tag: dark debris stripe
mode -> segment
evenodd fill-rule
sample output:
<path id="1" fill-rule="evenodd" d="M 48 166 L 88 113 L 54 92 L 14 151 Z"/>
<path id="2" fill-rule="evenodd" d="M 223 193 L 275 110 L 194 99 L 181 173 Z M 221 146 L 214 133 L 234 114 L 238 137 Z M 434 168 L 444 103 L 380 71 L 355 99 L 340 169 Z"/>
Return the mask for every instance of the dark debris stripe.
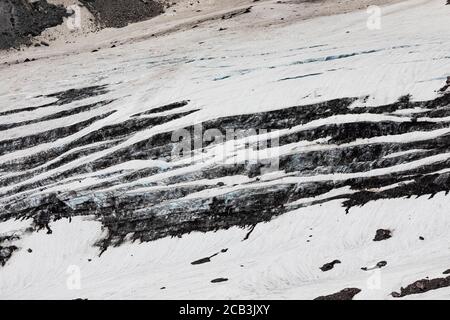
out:
<path id="1" fill-rule="evenodd" d="M 81 88 L 75 88 L 46 95 L 37 96 L 34 98 L 48 98 L 57 99 L 53 102 L 52 102 L 37 106 L 8 110 L 0 112 L 0 116 L 3 116 L 26 112 L 34 111 L 39 109 L 46 108 L 53 106 L 59 106 L 71 103 L 77 101 L 101 95 L 105 94 L 109 91 L 106 85 L 96 85 L 98 86 L 93 86 Z"/>
<path id="2" fill-rule="evenodd" d="M 29 125 L 52 120 L 64 118 L 77 115 L 81 113 L 91 111 L 107 105 L 113 102 L 115 100 L 106 100 L 94 103 L 77 107 L 67 110 L 65 110 L 42 117 L 25 121 L 19 122 L 14 123 L 0 124 L 0 131 L 3 131 L 18 127 Z"/>
<path id="3" fill-rule="evenodd" d="M 450 276 L 441 278 L 425 279 L 418 280 L 410 284 L 405 287 L 401 287 L 400 292 L 392 292 L 391 295 L 395 298 L 401 298 L 410 295 L 422 294 L 426 292 L 443 288 L 450 287 Z"/>
<path id="4" fill-rule="evenodd" d="M 53 142 L 57 140 L 74 134 L 78 132 L 96 122 L 109 116 L 115 112 L 115 110 L 96 116 L 95 116 L 83 121 L 67 126 L 57 128 L 34 134 L 12 139 L 0 141 L 0 155 L 8 154 L 12 152 L 29 148 L 45 143 Z"/>
<path id="5" fill-rule="evenodd" d="M 311 181 L 302 183 L 275 181 L 270 185 L 259 180 L 264 164 L 243 163 L 235 165 L 214 165 L 169 176 L 151 183 L 139 180 L 177 169 L 171 162 L 171 154 L 175 146 L 170 132 L 163 132 L 110 153 L 93 161 L 60 171 L 45 179 L 26 183 L 30 175 L 10 180 L 0 179 L 3 185 L 12 187 L 0 197 L 9 197 L 0 216 L 3 220 L 9 217 L 32 217 L 37 223 L 66 216 L 96 214 L 110 232 L 99 244 L 104 249 L 111 245 L 118 245 L 131 233 L 133 239 L 149 241 L 168 236 L 177 236 L 194 231 L 211 231 L 229 228 L 233 226 L 246 227 L 270 220 L 274 217 L 306 204 L 296 204 L 297 200 L 316 198 L 309 205 L 339 199 L 347 210 L 380 199 L 420 196 L 432 197 L 439 192 L 449 193 L 450 187 L 450 174 L 439 172 L 450 168 L 450 161 L 446 155 L 450 150 L 450 134 L 428 135 L 431 131 L 449 129 L 449 124 L 444 118 L 450 114 L 450 94 L 443 94 L 434 100 L 414 102 L 407 96 L 400 98 L 396 103 L 373 107 L 352 107 L 357 98 L 336 99 L 306 106 L 298 106 L 266 112 L 225 117 L 201 123 L 204 131 L 217 128 L 223 132 L 229 129 L 248 130 L 249 134 L 258 129 L 282 130 L 309 124 L 316 120 L 342 115 L 362 115 L 361 120 L 339 123 L 330 123 L 284 134 L 280 139 L 280 146 L 325 138 L 323 149 L 294 151 L 280 157 L 279 170 L 289 177 L 310 177 Z M 111 146 L 118 146 L 112 141 L 124 141 L 129 137 L 149 128 L 188 115 L 196 110 L 181 112 L 177 109 L 186 106 L 184 101 L 146 111 L 120 123 L 106 126 L 66 145 L 60 150 L 49 150 L 47 154 L 39 152 L 39 160 L 33 156 L 1 165 L 3 173 L 30 169 L 64 155 L 47 168 L 55 169 L 78 158 L 77 152 L 71 159 L 68 152 L 74 148 L 85 147 L 87 152 L 79 152 L 80 156 L 107 149 L 95 143 L 111 141 Z M 162 160 L 167 162 L 167 168 L 152 167 L 126 171 L 100 177 L 97 184 L 88 185 L 76 192 L 64 189 L 64 184 L 83 174 L 95 177 L 98 171 L 133 160 Z M 251 182 L 236 184 L 234 191 L 224 183 L 206 183 L 202 182 L 237 175 L 247 176 Z M 61 192 L 33 196 L 36 190 L 44 191 L 49 185 L 61 187 Z M 442 158 L 404 169 L 398 166 L 442 155 Z M 383 115 L 397 117 L 399 121 L 371 120 L 370 115 Z M 328 191 L 346 187 L 350 190 L 339 195 L 327 196 Z M 408 140 L 382 139 L 405 134 L 415 135 Z M 165 116 L 140 117 L 173 110 L 179 112 Z M 195 192 L 215 191 L 215 196 L 195 196 Z M 408 114 L 406 109 L 423 108 L 420 114 Z M 155 187 L 150 192 L 138 192 L 138 188 Z M 369 174 L 377 169 L 390 169 L 373 176 Z M 317 175 L 330 175 L 326 179 L 314 180 Z M 186 128 L 194 135 L 194 126 Z M 33 174 L 44 173 L 42 167 Z M 380 138 L 375 142 L 367 143 L 372 138 Z M 342 174 L 338 180 L 333 174 Z M 104 188 L 113 188 L 105 194 Z M 404 110 L 402 115 L 395 113 Z"/>
<path id="6" fill-rule="evenodd" d="M 0 165 L 0 169 L 3 171 L 17 172 L 25 170 L 29 170 L 43 165 L 47 162 L 63 155 L 73 149 L 88 146 L 95 143 L 116 140 L 122 141 L 130 136 L 139 132 L 185 116 L 197 111 L 197 110 L 186 111 L 186 112 L 163 116 L 148 118 L 134 118 L 112 125 L 108 125 L 87 134 L 61 147 L 46 150 L 23 158 L 16 161 L 11 161 Z M 23 146 L 30 146 L 35 145 L 37 140 L 49 142 L 54 141 L 52 137 L 63 130 L 59 128 L 28 137 L 16 139 L 12 141 L 4 141 L 5 154 L 12 150 L 11 145 L 20 146 L 12 151 L 24 148 L 19 142 L 23 142 Z M 22 179 L 18 178 L 6 180 L 0 178 L 0 185 L 8 186 L 9 181 L 16 183 Z M 76 127 L 65 128 L 64 136 L 79 132 Z M 65 156 L 65 160 L 70 159 L 75 160 L 86 154 L 82 152 L 78 152 L 79 157 Z M 66 164 L 70 161 L 60 161 L 61 165 Z M 0 155 L 1 153 L 2 142 L 0 142 Z M 51 170 L 55 165 L 46 168 Z M 99 145 L 98 151 L 103 148 Z"/>

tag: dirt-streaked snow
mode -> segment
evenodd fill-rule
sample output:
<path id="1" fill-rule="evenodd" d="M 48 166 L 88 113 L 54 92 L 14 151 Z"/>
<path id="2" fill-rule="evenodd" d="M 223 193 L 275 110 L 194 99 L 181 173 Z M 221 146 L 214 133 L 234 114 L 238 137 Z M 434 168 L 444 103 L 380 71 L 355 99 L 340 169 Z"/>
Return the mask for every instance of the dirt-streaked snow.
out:
<path id="1" fill-rule="evenodd" d="M 68 126 L 115 111 L 70 135 L 0 154 L 0 180 L 19 179 L 13 183 L 2 183 L 0 187 L 0 210 L 21 197 L 26 201 L 46 192 L 82 191 L 144 168 L 171 168 L 157 174 L 96 189 L 97 197 L 116 191 L 143 194 L 175 186 L 215 185 L 217 180 L 201 179 L 166 185 L 166 179 L 207 169 L 219 160 L 214 147 L 207 148 L 201 159 L 187 166 L 183 160 L 168 163 L 161 159 L 136 159 L 49 182 L 44 180 L 82 165 L 88 165 L 156 135 L 222 117 L 262 112 L 350 97 L 357 97 L 351 108 L 377 107 L 394 103 L 402 96 L 411 95 L 412 102 L 436 99 L 450 72 L 450 6 L 445 6 L 442 0 L 410 0 L 382 7 L 381 29 L 371 30 L 366 24 L 371 14 L 364 10 L 271 25 L 266 21 L 278 19 L 280 11 L 268 9 L 275 3 L 265 2 L 255 6 L 250 12 L 231 19 L 218 19 L 156 37 L 149 37 L 140 29 L 145 23 L 128 27 L 130 41 L 112 48 L 113 31 L 92 35 L 92 43 L 85 43 L 79 53 L 55 46 L 50 53 L 33 49 L 36 61 L 0 66 L 0 126 L 28 121 L 105 100 L 112 102 L 73 115 L 28 124 L 1 131 L 1 142 Z M 51 298 L 220 299 L 311 299 L 352 287 L 361 289 L 354 299 L 392 299 L 391 293 L 419 279 L 443 277 L 442 272 L 450 268 L 449 247 L 450 234 L 449 197 L 443 192 L 419 197 L 380 199 L 346 210 L 340 199 L 309 205 L 314 201 L 353 193 L 350 187 L 340 187 L 313 198 L 306 197 L 290 203 L 292 210 L 254 228 L 248 237 L 249 230 L 236 227 L 214 232 L 197 232 L 140 243 L 127 241 L 117 247 L 110 247 L 101 255 L 96 243 L 106 236 L 106 230 L 94 214 L 51 222 L 52 234 L 25 231 L 32 223 L 31 219 L 20 221 L 8 220 L 0 224 L 0 235 L 17 231 L 21 238 L 12 242 L 20 248 L 0 270 L 0 299 Z M 383 158 L 388 161 L 402 156 L 409 161 L 368 170 L 300 173 L 273 172 L 257 180 L 238 174 L 222 179 L 224 187 L 199 190 L 183 196 L 181 200 L 202 199 L 251 188 L 332 181 L 393 175 L 448 161 L 450 153 L 427 154 L 418 146 L 405 151 L 395 151 Z M 182 100 L 190 100 L 182 111 L 198 111 L 117 139 L 116 143 L 58 166 L 48 167 L 73 149 L 41 164 L 18 171 L 6 169 L 14 161 L 66 146 L 99 129 L 131 119 L 135 114 Z M 438 128 L 365 138 L 343 143 L 328 143 L 329 138 L 299 141 L 279 146 L 279 155 L 340 149 L 386 143 L 404 144 L 447 137 L 450 129 L 443 125 Z M 410 123 L 412 119 L 437 125 L 448 123 L 448 117 L 422 117 L 421 113 L 430 110 L 412 108 L 390 113 L 339 114 L 276 131 L 281 136 L 314 129 L 332 123 L 338 125 L 353 123 Z M 65 90 L 105 85 L 108 92 L 66 104 L 41 107 L 57 99 L 42 96 Z M 443 288 L 405 298 L 450 299 L 450 288 Z M 390 229 L 394 237 L 380 242 L 372 241 L 377 229 Z M 318 268 L 336 259 L 342 262 L 325 273 Z M 262 22 L 261 28 L 239 28 L 253 19 Z M 27 53 L 8 53 L 3 60 L 23 59 Z M 192 265 L 193 261 L 216 254 L 208 264 Z M 388 261 L 384 268 L 366 271 L 360 269 L 376 265 L 380 261 Z M 6 111 L 40 106 L 35 110 L 6 114 Z M 222 277 L 230 280 L 219 283 L 209 281 Z M 96 148 L 110 140 L 88 145 Z M 98 52 L 84 51 L 98 45 Z M 380 186 L 379 191 L 399 185 Z M 168 110 L 160 116 L 177 114 Z M 37 183 L 36 187 L 26 188 L 31 183 Z M 406 158 L 424 154 L 419 158 Z"/>

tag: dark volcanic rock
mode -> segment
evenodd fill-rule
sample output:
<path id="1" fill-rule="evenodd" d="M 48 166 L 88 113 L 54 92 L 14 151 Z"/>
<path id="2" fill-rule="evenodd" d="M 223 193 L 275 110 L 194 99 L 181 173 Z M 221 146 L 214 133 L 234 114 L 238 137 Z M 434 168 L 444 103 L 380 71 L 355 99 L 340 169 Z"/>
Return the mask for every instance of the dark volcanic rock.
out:
<path id="1" fill-rule="evenodd" d="M 207 263 L 211 261 L 210 258 L 211 257 L 207 257 L 205 258 L 204 258 L 191 262 L 192 265 L 197 265 Z"/>
<path id="2" fill-rule="evenodd" d="M 31 3 L 26 0 L 0 0 L 0 49 L 6 49 L 23 44 L 28 44 L 31 37 L 38 35 L 47 28 L 59 25 L 63 22 L 63 18 L 69 16 L 65 8 L 61 6 L 57 6 L 50 4 L 45 0 L 39 0 Z"/>
<path id="3" fill-rule="evenodd" d="M 0 246 L 0 263 L 3 267 L 6 263 L 11 257 L 14 251 L 16 251 L 18 248 L 15 246 L 8 246 L 6 247 Z"/>
<path id="4" fill-rule="evenodd" d="M 333 261 L 325 264 L 321 267 L 319 268 L 324 272 L 328 271 L 332 269 L 333 269 L 335 264 L 339 264 L 342 262 L 339 260 L 335 260 Z"/>
<path id="5" fill-rule="evenodd" d="M 346 288 L 336 293 L 324 296 L 320 296 L 314 299 L 315 300 L 352 300 L 354 296 L 360 292 L 361 292 L 361 289 L 357 288 Z"/>
<path id="6" fill-rule="evenodd" d="M 423 293 L 431 290 L 435 290 L 440 288 L 449 287 L 450 285 L 450 276 L 444 278 L 426 279 L 422 279 L 415 282 L 409 285 L 405 288 L 401 287 L 400 292 L 401 293 L 395 292 L 391 293 L 393 297 L 398 298 L 403 297 L 408 295 L 417 294 Z"/>
<path id="7" fill-rule="evenodd" d="M 371 268 L 365 267 L 360 268 L 365 271 L 372 270 L 379 268 L 382 268 L 386 266 L 387 264 L 387 262 L 385 261 L 381 261 L 377 263 L 374 267 Z"/>
<path id="8" fill-rule="evenodd" d="M 17 246 L 11 244 L 10 242 L 20 239 L 20 237 L 14 234 L 10 235 L 8 235 L 0 236 L 0 265 L 3 267 L 6 263 L 11 257 L 14 252 L 14 251 L 19 250 Z"/>
<path id="9" fill-rule="evenodd" d="M 447 76 L 446 84 L 438 91 L 441 92 L 445 92 L 450 86 L 450 76 L 448 78 Z M 448 2 L 447 4 L 449 4 Z"/>
<path id="10" fill-rule="evenodd" d="M 392 237 L 392 234 L 390 230 L 384 229 L 378 229 L 374 238 L 373 241 L 380 241 L 388 239 Z"/>
<path id="11" fill-rule="evenodd" d="M 211 283 L 218 283 L 228 281 L 228 279 L 226 278 L 217 278 L 212 280 L 211 279 Z"/>
<path id="12" fill-rule="evenodd" d="M 133 23 L 145 20 L 156 16 L 164 12 L 163 5 L 151 0 L 142 1 L 144 0 L 79 0 L 92 12 L 96 18 L 101 27 L 109 27 L 118 28 L 127 26 L 129 23 Z"/>

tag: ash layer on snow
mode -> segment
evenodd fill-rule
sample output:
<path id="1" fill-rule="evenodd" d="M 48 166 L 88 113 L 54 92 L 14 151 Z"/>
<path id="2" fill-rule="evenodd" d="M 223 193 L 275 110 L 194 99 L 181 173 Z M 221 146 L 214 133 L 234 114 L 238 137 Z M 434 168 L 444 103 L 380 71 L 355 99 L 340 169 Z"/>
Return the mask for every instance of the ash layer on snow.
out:
<path id="1" fill-rule="evenodd" d="M 447 129 L 449 124 L 431 120 L 448 116 L 450 94 L 444 94 L 433 100 L 412 102 L 408 95 L 391 104 L 376 107 L 348 108 L 358 98 L 343 98 L 306 106 L 297 106 L 273 111 L 220 118 L 202 123 L 204 129 L 219 128 L 225 130 L 239 126 L 246 130 L 268 126 L 278 130 L 307 124 L 319 119 L 340 115 L 380 115 L 422 107 L 430 120 L 368 122 L 364 117 L 360 121 L 338 124 L 332 123 L 307 130 L 288 133 L 280 137 L 280 146 L 303 141 L 315 141 L 329 137 L 334 137 L 327 142 L 341 147 L 288 154 L 280 157 L 279 170 L 287 177 L 345 173 L 347 177 L 340 180 L 328 179 L 302 183 L 290 182 L 268 184 L 260 180 L 262 164 L 216 165 L 180 175 L 174 175 L 161 182 L 174 188 L 155 189 L 150 193 L 143 192 L 123 193 L 141 187 L 148 187 L 149 183 L 139 184 L 139 179 L 181 168 L 171 162 L 171 153 L 174 147 L 170 132 L 165 132 L 116 151 L 107 156 L 31 183 L 24 182 L 29 178 L 49 168 L 42 167 L 23 174 L 0 179 L 0 186 L 12 186 L 10 190 L 1 194 L 5 210 L 0 216 L 1 221 L 13 218 L 33 218 L 37 230 L 47 228 L 49 223 L 58 219 L 95 213 L 108 230 L 108 236 L 99 243 L 103 251 L 111 245 L 119 245 L 131 234 L 133 240 L 150 241 L 170 236 L 179 236 L 195 231 L 205 232 L 234 227 L 249 227 L 300 207 L 341 199 L 347 210 L 374 200 L 427 195 L 433 197 L 436 193 L 450 190 L 449 175 L 437 172 L 448 167 L 448 159 L 394 172 L 388 171 L 384 174 L 363 176 L 357 173 L 391 168 L 397 165 L 446 154 L 449 147 L 449 135 L 417 141 L 405 142 L 351 143 L 365 139 Z M 14 172 L 25 172 L 34 166 L 54 160 L 70 149 L 124 139 L 142 131 L 197 111 L 185 110 L 165 116 L 142 118 L 138 114 L 122 123 L 105 127 L 73 142 L 63 148 L 53 149 L 2 165 L 3 170 Z M 153 167 L 135 171 L 76 192 L 65 190 L 57 194 L 42 192 L 35 196 L 32 191 L 52 184 L 63 185 L 67 180 L 91 172 L 97 172 L 117 164 L 137 160 L 153 160 L 168 159 L 167 168 Z M 4 140 L 0 145 L 0 154 L 31 147 L 71 134 L 108 116 L 112 111 L 105 110 L 104 114 L 77 124 L 11 140 Z M 224 184 L 210 185 L 199 182 L 193 185 L 185 184 L 205 179 L 217 179 L 238 175 L 247 176 L 251 182 L 236 190 L 223 190 L 216 196 L 185 198 L 190 194 L 206 190 L 221 190 Z M 51 166 L 61 166 L 87 154 L 83 152 L 66 159 L 61 158 Z M 86 88 L 82 91 L 86 95 L 102 95 L 104 88 Z M 162 110 L 183 108 L 188 102 L 184 101 L 155 109 Z M 375 241 L 390 238 L 389 230 L 379 230 Z M 332 189 L 350 187 L 349 191 L 339 195 L 327 195 Z M 74 91 L 56 94 L 62 102 L 66 96 L 73 98 Z M 82 108 L 100 108 L 107 105 L 108 100 L 98 105 L 89 105 Z M 102 189 L 117 187 L 105 195 Z M 404 151 L 419 149 L 424 152 L 408 153 Z M 118 187 L 122 183 L 131 184 L 122 188 Z M 386 158 L 391 152 L 399 155 Z M 316 198 L 312 203 L 303 199 Z M 95 147 L 86 153 L 98 151 Z M 95 198 L 103 198 L 100 203 Z"/>

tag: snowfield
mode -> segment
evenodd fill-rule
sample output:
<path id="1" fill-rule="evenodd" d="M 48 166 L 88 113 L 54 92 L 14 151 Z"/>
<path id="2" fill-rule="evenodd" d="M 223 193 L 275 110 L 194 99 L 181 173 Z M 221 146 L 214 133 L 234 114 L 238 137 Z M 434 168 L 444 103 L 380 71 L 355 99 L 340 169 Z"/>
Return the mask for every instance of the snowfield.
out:
<path id="1" fill-rule="evenodd" d="M 239 0 L 238 14 L 195 23 L 187 22 L 180 29 L 164 23 L 169 31 L 151 36 L 143 23 L 118 30 L 114 41 L 111 29 L 90 36 L 73 52 L 58 46 L 0 55 L 0 125 L 0 287 L 0 299 L 312 299 L 337 293 L 346 288 L 355 288 L 349 299 L 450 299 L 450 279 L 445 271 L 450 270 L 450 195 L 450 92 L 445 84 L 450 78 L 450 7 L 442 0 L 412 0 L 381 6 L 380 29 L 369 24 L 378 12 L 362 10 L 296 20 L 293 12 L 298 4 L 262 1 L 251 6 Z M 199 123 L 206 129 L 258 130 L 255 135 L 215 145 L 204 143 L 190 159 L 173 159 L 173 131 L 187 129 L 194 136 Z M 245 146 L 275 139 L 279 143 L 251 152 L 252 163 L 246 160 Z M 278 164 L 275 170 L 265 171 L 260 159 Z M 374 242 L 377 234 L 385 232 L 388 236 Z M 330 268 L 320 268 L 338 259 Z"/>

